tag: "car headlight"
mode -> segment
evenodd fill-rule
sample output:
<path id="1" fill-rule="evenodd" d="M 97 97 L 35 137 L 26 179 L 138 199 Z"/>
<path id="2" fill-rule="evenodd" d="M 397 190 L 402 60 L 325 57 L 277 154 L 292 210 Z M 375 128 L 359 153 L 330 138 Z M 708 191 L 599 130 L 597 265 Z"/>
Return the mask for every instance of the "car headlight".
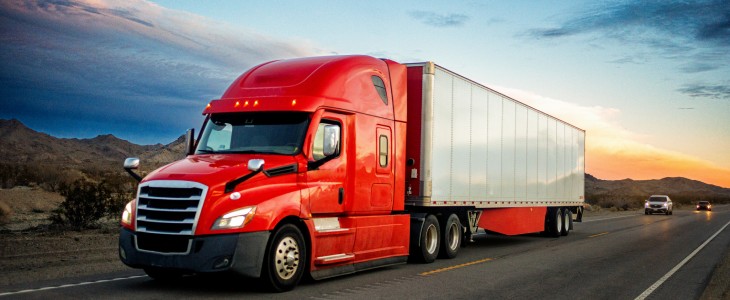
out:
<path id="1" fill-rule="evenodd" d="M 235 210 L 234 210 L 223 215 L 216 220 L 213 225 L 211 229 L 213 230 L 226 229 L 232 229 L 241 228 L 248 224 L 254 216 L 256 210 L 256 206 L 250 206 Z"/>
<path id="2" fill-rule="evenodd" d="M 663 203 L 663 207 L 667 207 L 669 205 L 667 203 Z"/>
<path id="3" fill-rule="evenodd" d="M 121 220 L 122 224 L 130 226 L 132 226 L 132 221 L 134 213 L 134 208 L 133 208 L 135 199 L 126 204 L 123 211 Z"/>

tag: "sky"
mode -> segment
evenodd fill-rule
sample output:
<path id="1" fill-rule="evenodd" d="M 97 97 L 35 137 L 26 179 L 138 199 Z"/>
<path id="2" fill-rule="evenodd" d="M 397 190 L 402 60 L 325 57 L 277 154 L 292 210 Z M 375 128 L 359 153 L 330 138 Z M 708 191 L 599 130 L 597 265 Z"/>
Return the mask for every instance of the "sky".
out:
<path id="1" fill-rule="evenodd" d="M 586 172 L 602 179 L 658 179 L 666 177 L 685 177 L 730 188 L 730 3 L 726 1 L 286 1 L 92 0 L 17 1 L 0 1 L 0 119 L 18 119 L 32 129 L 65 138 L 89 138 L 108 133 L 138 144 L 170 143 L 188 128 L 201 128 L 203 107 L 211 100 L 219 98 L 233 80 L 250 67 L 270 60 L 322 55 L 365 54 L 405 63 L 431 61 L 586 130 Z"/>

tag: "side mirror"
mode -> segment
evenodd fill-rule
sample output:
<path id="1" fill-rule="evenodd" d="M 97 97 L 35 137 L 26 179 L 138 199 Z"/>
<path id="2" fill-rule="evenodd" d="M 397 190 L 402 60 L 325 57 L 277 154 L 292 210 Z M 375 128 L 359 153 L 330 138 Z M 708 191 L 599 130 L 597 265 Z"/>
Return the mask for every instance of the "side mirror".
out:
<path id="1" fill-rule="evenodd" d="M 139 167 L 140 162 L 139 158 L 126 158 L 124 162 L 124 168 L 127 169 L 138 169 Z"/>
<path id="2" fill-rule="evenodd" d="M 195 150 L 194 147 L 195 142 L 194 137 L 194 132 L 195 132 L 194 128 L 191 128 L 186 131 L 185 138 L 185 143 L 186 155 L 190 155 L 194 153 Z"/>
<path id="3" fill-rule="evenodd" d="M 133 171 L 131 170 L 136 169 L 140 168 L 139 167 L 140 162 L 139 158 L 126 158 L 124 162 L 124 168 L 127 173 L 132 177 L 139 182 L 140 181 L 142 180 L 142 177 Z"/>
<path id="4" fill-rule="evenodd" d="M 337 154 L 339 150 L 340 138 L 340 127 L 336 125 L 328 125 L 324 127 L 324 137 L 323 154 L 328 157 Z"/>
<path id="5" fill-rule="evenodd" d="M 264 166 L 264 160 L 262 159 L 250 159 L 248 162 L 247 166 L 248 170 L 252 171 L 253 172 L 257 172 L 262 170 Z"/>

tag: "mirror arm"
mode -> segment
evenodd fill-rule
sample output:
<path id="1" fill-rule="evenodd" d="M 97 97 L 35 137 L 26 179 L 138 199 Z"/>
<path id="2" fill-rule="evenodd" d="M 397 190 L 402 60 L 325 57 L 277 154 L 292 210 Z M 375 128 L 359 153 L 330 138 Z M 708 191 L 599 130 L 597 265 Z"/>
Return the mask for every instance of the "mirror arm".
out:
<path id="1" fill-rule="evenodd" d="M 257 174 L 263 171 L 263 168 L 258 169 L 260 170 L 254 171 L 252 172 L 243 176 L 226 183 L 224 192 L 226 193 L 230 193 L 234 191 L 235 187 L 239 184 L 251 178 Z"/>
<path id="2" fill-rule="evenodd" d="M 129 168 L 125 168 L 125 171 L 132 177 L 139 182 L 142 180 L 142 177 L 133 171 Z"/>
<path id="3" fill-rule="evenodd" d="M 308 171 L 309 170 L 317 170 L 324 164 L 337 157 L 337 155 L 332 154 L 334 155 L 328 156 L 326 157 L 316 161 L 309 161 L 307 164 Z"/>

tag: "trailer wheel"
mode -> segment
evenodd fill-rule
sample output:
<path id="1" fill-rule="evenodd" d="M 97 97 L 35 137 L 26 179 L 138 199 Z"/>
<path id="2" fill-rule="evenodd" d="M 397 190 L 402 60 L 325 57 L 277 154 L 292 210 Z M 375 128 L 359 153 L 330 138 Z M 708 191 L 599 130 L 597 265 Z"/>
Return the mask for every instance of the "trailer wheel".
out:
<path id="1" fill-rule="evenodd" d="M 268 246 L 263 269 L 262 279 L 267 286 L 273 291 L 278 292 L 290 291 L 296 286 L 302 277 L 306 264 L 306 247 L 303 236 L 298 228 L 291 224 L 286 224 L 281 227 L 273 234 Z"/>
<path id="2" fill-rule="evenodd" d="M 563 214 L 560 208 L 553 207 L 549 207 L 547 211 L 546 220 L 546 229 L 545 231 L 548 237 L 557 237 L 561 236 L 563 224 L 562 220 Z"/>
<path id="3" fill-rule="evenodd" d="M 570 233 L 569 232 L 572 227 L 572 213 L 568 208 L 564 208 L 563 211 L 563 227 L 561 233 L 562 236 L 566 236 Z"/>
<path id="4" fill-rule="evenodd" d="M 455 214 L 450 214 L 446 220 L 442 225 L 441 230 L 442 235 L 440 248 L 439 257 L 444 258 L 450 259 L 456 257 L 460 248 L 462 239 L 463 239 L 462 232 L 462 228 L 457 215 Z"/>
<path id="5" fill-rule="evenodd" d="M 418 245 L 411 248 L 411 257 L 418 262 L 429 263 L 434 261 L 439 253 L 439 248 L 440 244 L 439 240 L 440 236 L 438 219 L 433 215 L 428 214 L 425 219 L 420 233 Z"/>

